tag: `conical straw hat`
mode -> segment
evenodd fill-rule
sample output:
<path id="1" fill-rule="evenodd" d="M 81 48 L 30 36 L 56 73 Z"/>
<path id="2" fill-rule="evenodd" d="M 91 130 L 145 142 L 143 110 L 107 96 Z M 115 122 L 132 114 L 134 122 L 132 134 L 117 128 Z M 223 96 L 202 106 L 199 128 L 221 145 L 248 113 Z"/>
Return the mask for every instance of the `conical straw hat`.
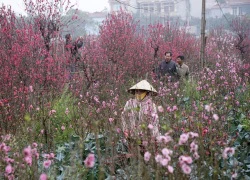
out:
<path id="1" fill-rule="evenodd" d="M 157 94 L 157 92 L 150 83 L 145 80 L 143 80 L 139 82 L 133 86 L 128 90 L 129 93 L 134 94 L 135 94 L 135 90 L 144 90 L 152 92 L 152 95 L 156 96 Z"/>

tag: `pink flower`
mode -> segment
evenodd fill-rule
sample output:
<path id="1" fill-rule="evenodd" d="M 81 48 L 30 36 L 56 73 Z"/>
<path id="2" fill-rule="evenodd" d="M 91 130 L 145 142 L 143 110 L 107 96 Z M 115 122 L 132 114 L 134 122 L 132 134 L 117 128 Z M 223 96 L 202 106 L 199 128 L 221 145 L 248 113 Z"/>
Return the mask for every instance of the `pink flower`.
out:
<path id="1" fill-rule="evenodd" d="M 54 153 L 50 153 L 49 156 L 50 159 L 54 159 L 55 155 Z"/>
<path id="2" fill-rule="evenodd" d="M 84 163 L 87 168 L 91 168 L 94 167 L 95 162 L 95 158 L 94 154 L 90 153 L 84 161 Z"/>
<path id="3" fill-rule="evenodd" d="M 148 127 L 149 129 L 153 129 L 154 126 L 151 124 L 149 124 Z"/>
<path id="4" fill-rule="evenodd" d="M 197 153 L 199 152 L 194 152 L 193 157 L 195 158 L 193 159 L 197 159 L 196 160 L 200 158 L 199 154 Z"/>
<path id="5" fill-rule="evenodd" d="M 156 155 L 155 159 L 157 163 L 158 161 L 158 163 L 161 162 L 162 158 L 162 155 L 158 155 L 160 154 Z"/>
<path id="6" fill-rule="evenodd" d="M 181 135 L 179 141 L 179 145 L 185 144 L 187 141 L 189 137 L 189 134 L 188 133 L 184 133 L 182 134 Z"/>
<path id="7" fill-rule="evenodd" d="M 167 166 L 169 161 L 168 160 L 168 159 L 163 158 L 163 160 L 162 158 L 160 162 L 162 166 Z"/>
<path id="8" fill-rule="evenodd" d="M 49 116 L 50 116 L 56 113 L 56 110 L 53 110 L 49 111 Z"/>
<path id="9" fill-rule="evenodd" d="M 209 112 L 213 110 L 212 105 L 213 104 L 208 104 L 210 105 L 205 105 L 205 109 L 208 113 Z"/>
<path id="10" fill-rule="evenodd" d="M 65 126 L 61 126 L 61 130 L 64 131 L 65 130 Z"/>
<path id="11" fill-rule="evenodd" d="M 51 160 L 46 160 L 46 162 L 45 160 L 43 164 L 44 168 L 46 168 L 46 169 L 50 167 L 51 163 Z"/>
<path id="12" fill-rule="evenodd" d="M 191 136 L 191 138 L 199 137 L 199 134 L 198 133 L 190 132 L 189 131 L 189 136 Z"/>
<path id="13" fill-rule="evenodd" d="M 190 151 L 192 152 L 196 152 L 198 149 L 198 145 L 194 143 L 196 142 L 192 142 L 190 145 L 190 149 L 191 147 Z"/>
<path id="14" fill-rule="evenodd" d="M 11 150 L 10 146 L 5 145 L 5 143 L 3 143 L 2 147 L 0 149 L 1 149 L 6 153 L 7 153 Z"/>
<path id="15" fill-rule="evenodd" d="M 32 157 L 30 156 L 26 156 L 24 159 L 24 160 L 30 167 L 32 164 Z"/>
<path id="16" fill-rule="evenodd" d="M 232 179 L 236 179 L 237 178 L 237 174 L 236 171 L 233 175 L 232 173 Z"/>
<path id="17" fill-rule="evenodd" d="M 120 133 L 122 131 L 120 130 L 122 129 L 118 128 L 116 129 L 117 133 Z"/>
<path id="18" fill-rule="evenodd" d="M 172 110 L 174 110 L 172 111 L 178 110 L 177 106 L 173 106 Z"/>
<path id="19" fill-rule="evenodd" d="M 33 86 L 29 86 L 30 93 L 31 92 L 33 92 Z"/>
<path id="20" fill-rule="evenodd" d="M 173 173 L 174 170 L 172 166 L 168 165 L 168 171 L 171 173 Z"/>
<path id="21" fill-rule="evenodd" d="M 12 164 L 8 164 L 5 169 L 5 173 L 8 175 L 11 174 L 11 173 L 13 169 L 11 165 Z"/>
<path id="22" fill-rule="evenodd" d="M 143 146 L 146 146 L 144 147 L 148 146 L 148 141 L 144 141 L 142 142 Z"/>
<path id="23" fill-rule="evenodd" d="M 191 169 L 190 166 L 186 165 L 188 164 L 183 164 L 181 167 L 184 174 L 190 174 L 191 173 Z"/>
<path id="24" fill-rule="evenodd" d="M 172 154 L 173 152 L 173 151 L 166 148 L 162 149 L 162 154 L 166 157 Z"/>
<path id="25" fill-rule="evenodd" d="M 47 175 L 44 173 L 43 172 L 40 176 L 39 180 L 47 180 Z"/>
<path id="26" fill-rule="evenodd" d="M 219 118 L 217 114 L 213 114 L 213 117 L 215 121 L 218 121 Z"/>
<path id="27" fill-rule="evenodd" d="M 170 136 L 166 135 L 164 136 L 157 136 L 156 140 L 157 138 L 157 142 L 161 143 L 165 143 L 165 144 L 173 140 L 172 139 Z"/>
<path id="28" fill-rule="evenodd" d="M 232 155 L 230 156 L 234 155 L 235 151 L 235 149 L 230 147 L 226 147 L 223 152 L 222 155 L 222 156 L 225 160 L 228 156 L 228 155 Z"/>
<path id="29" fill-rule="evenodd" d="M 23 151 L 23 154 L 26 156 L 31 156 L 32 154 L 32 150 L 30 146 L 26 147 Z"/>
<path id="30" fill-rule="evenodd" d="M 115 120 L 113 118 L 109 118 L 109 122 L 111 123 Z"/>
<path id="31" fill-rule="evenodd" d="M 68 115 L 70 111 L 68 110 L 70 109 L 66 108 L 65 113 L 67 115 Z"/>
<path id="32" fill-rule="evenodd" d="M 144 155 L 144 159 L 147 163 L 150 159 L 151 155 L 152 154 L 147 151 Z"/>
<path id="33" fill-rule="evenodd" d="M 36 142 L 32 143 L 32 146 L 35 148 L 38 146 Z"/>
<path id="34" fill-rule="evenodd" d="M 191 157 L 189 156 L 183 156 L 183 155 L 179 157 L 179 162 L 181 165 L 184 164 L 191 164 L 193 162 Z"/>
<path id="35" fill-rule="evenodd" d="M 158 111 L 162 113 L 164 110 L 165 109 L 161 106 L 158 106 Z"/>

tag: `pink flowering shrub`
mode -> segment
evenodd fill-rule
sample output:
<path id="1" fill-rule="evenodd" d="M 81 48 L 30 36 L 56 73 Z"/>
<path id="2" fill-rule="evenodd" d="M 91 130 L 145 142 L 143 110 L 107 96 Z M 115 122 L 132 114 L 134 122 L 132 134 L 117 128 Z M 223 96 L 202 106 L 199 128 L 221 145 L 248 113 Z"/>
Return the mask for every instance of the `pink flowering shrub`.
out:
<path id="1" fill-rule="evenodd" d="M 36 4 L 25 0 L 25 5 L 34 7 L 27 9 L 31 16 L 28 23 L 22 18 L 18 20 L 12 12 L 4 7 L 1 8 L 0 30 L 1 34 L 0 55 L 0 80 L 2 85 L 0 89 L 0 134 L 2 135 L 0 143 L 0 178 L 12 179 L 21 177 L 27 179 L 47 179 L 65 175 L 65 178 L 78 179 L 85 177 L 102 179 L 111 178 L 119 178 L 135 179 L 139 177 L 146 179 L 154 178 L 183 179 L 216 179 L 244 177 L 248 173 L 241 168 L 247 169 L 249 164 L 242 165 L 248 157 L 244 152 L 248 152 L 249 122 L 249 83 L 248 63 L 238 61 L 240 55 L 235 46 L 235 37 L 218 30 L 208 34 L 206 49 L 207 67 L 198 72 L 199 40 L 178 27 L 159 24 L 140 29 L 130 13 L 123 11 L 110 14 L 100 27 L 100 32 L 99 36 L 91 35 L 84 37 L 84 47 L 79 52 L 81 56 L 77 63 L 79 71 L 69 77 L 69 69 L 70 53 L 64 51 L 64 43 L 61 38 L 57 39 L 60 34 L 60 14 L 57 8 L 60 2 L 56 0 L 53 9 L 48 1 L 40 1 Z M 127 89 L 142 79 L 148 79 L 158 91 L 158 96 L 153 98 L 157 108 L 157 113 L 151 113 L 150 108 L 143 111 L 146 122 L 137 127 L 138 137 L 130 137 L 126 139 L 126 133 L 122 132 L 121 121 L 121 113 L 127 100 L 134 96 L 127 93 Z M 189 81 L 177 82 L 162 82 L 157 80 L 154 71 L 166 50 L 172 50 L 174 60 L 179 54 L 184 54 L 191 71 Z M 155 120 L 159 118 L 160 134 L 155 137 L 150 136 L 150 132 L 154 129 L 153 123 L 146 121 L 151 118 Z M 239 73 L 243 68 L 245 73 Z M 241 153 L 245 155 L 239 159 Z M 56 152 L 47 154 L 44 152 Z"/>

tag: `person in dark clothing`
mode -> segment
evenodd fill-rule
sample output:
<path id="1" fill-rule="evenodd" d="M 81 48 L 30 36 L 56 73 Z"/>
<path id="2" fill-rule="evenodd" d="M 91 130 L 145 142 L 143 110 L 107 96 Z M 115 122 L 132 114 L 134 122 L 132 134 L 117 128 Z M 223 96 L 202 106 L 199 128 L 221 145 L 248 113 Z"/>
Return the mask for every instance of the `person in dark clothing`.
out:
<path id="1" fill-rule="evenodd" d="M 171 81 L 175 81 L 173 80 L 177 79 L 177 71 L 176 64 L 172 59 L 172 53 L 170 52 L 165 52 L 164 60 L 160 63 L 158 73 L 158 77 L 160 78 L 164 77 L 168 76 L 166 77 Z"/>
<path id="2" fill-rule="evenodd" d="M 72 79 L 73 75 L 74 74 L 76 70 L 76 65 L 78 60 L 79 61 L 81 59 L 81 55 L 79 51 L 78 53 L 78 49 L 80 49 L 83 45 L 83 39 L 84 38 L 80 37 L 75 41 L 72 41 L 72 39 L 71 34 L 66 34 L 65 37 L 66 42 L 65 46 L 65 50 L 69 52 L 70 52 L 71 55 L 69 64 L 70 70 L 70 74 L 69 79 Z"/>

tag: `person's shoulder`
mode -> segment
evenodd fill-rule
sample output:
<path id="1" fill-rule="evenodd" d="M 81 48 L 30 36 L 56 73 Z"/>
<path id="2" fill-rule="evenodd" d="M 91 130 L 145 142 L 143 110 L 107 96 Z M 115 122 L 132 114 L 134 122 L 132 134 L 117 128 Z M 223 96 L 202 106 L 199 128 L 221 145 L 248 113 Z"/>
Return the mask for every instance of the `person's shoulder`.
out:
<path id="1" fill-rule="evenodd" d="M 182 67 L 183 66 L 186 68 L 188 68 L 188 65 L 184 63 L 183 63 Z"/>
<path id="2" fill-rule="evenodd" d="M 128 101 L 127 99 L 127 103 L 132 102 L 136 101 L 134 100 L 136 99 L 130 98 Z"/>
<path id="3" fill-rule="evenodd" d="M 174 64 L 178 64 L 172 59 L 170 62 L 170 63 Z"/>
<path id="4" fill-rule="evenodd" d="M 165 60 L 163 60 L 159 63 L 162 64 L 166 63 L 165 62 Z"/>

